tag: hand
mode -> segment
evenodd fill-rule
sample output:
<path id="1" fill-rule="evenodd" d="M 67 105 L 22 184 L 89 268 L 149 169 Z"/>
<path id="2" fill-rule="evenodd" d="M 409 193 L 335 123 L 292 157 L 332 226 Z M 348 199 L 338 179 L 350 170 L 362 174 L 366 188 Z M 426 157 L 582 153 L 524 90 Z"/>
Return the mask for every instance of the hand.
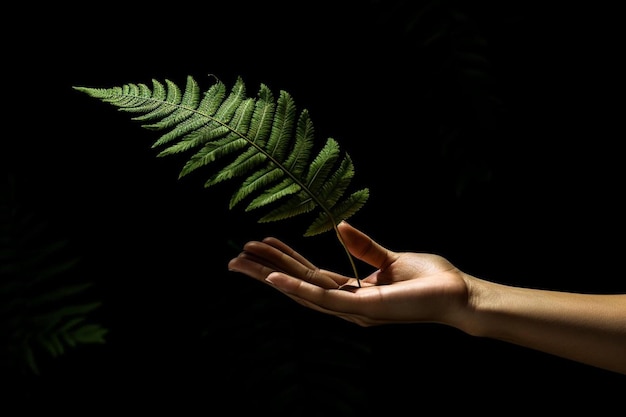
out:
<path id="1" fill-rule="evenodd" d="M 437 322 L 453 325 L 467 307 L 468 295 L 467 276 L 444 258 L 438 255 L 406 252 L 395 252 L 385 248 L 357 229 L 344 222 L 338 224 L 339 231 L 348 249 L 353 256 L 377 269 L 361 281 L 361 288 L 357 286 L 356 279 L 318 268 L 304 257 L 283 242 L 273 237 L 266 238 L 262 241 L 251 241 L 244 245 L 244 251 L 229 262 L 229 268 L 271 285 L 299 303 L 314 310 L 337 316 L 362 326 L 369 326 L 392 323 Z"/>

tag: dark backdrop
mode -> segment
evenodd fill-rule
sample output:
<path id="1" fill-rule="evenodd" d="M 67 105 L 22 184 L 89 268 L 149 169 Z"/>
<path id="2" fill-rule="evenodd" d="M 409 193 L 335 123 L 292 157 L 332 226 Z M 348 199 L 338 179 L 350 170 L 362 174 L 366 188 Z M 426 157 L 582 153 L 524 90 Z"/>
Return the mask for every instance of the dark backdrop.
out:
<path id="1" fill-rule="evenodd" d="M 39 354 L 40 376 L 8 369 L 6 399 L 25 407 L 45 406 L 48 410 L 130 409 L 149 412 L 183 408 L 210 415 L 222 409 L 293 415 L 359 415 L 465 407 L 491 410 L 498 403 L 520 410 L 549 406 L 556 409 L 607 408 L 621 403 L 625 377 L 500 342 L 473 338 L 453 329 L 430 324 L 363 328 L 309 311 L 255 281 L 227 271 L 227 263 L 247 240 L 273 235 L 286 240 L 322 267 L 350 273 L 349 265 L 333 235 L 303 238 L 305 224 L 297 220 L 258 225 L 254 212 L 226 208 L 234 183 L 203 190 L 201 175 L 177 180 L 182 159 L 157 158 L 150 146 L 157 136 L 115 109 L 74 90 L 72 86 L 107 87 L 169 79 L 182 86 L 190 74 L 206 89 L 212 73 L 230 86 L 241 75 L 252 96 L 261 84 L 291 93 L 300 109 L 309 109 L 319 140 L 333 136 L 352 157 L 356 168 L 355 187 L 369 186 L 371 199 L 350 221 L 391 249 L 440 253 L 471 274 L 507 284 L 576 291 L 624 292 L 626 284 L 622 271 L 623 243 L 622 160 L 623 30 L 613 5 L 546 6 L 544 2 L 434 1 L 264 2 L 179 2 L 161 5 L 114 4 L 19 6 L 4 16 L 16 24 L 3 27 L 4 128 L 1 167 L 15 182 L 16 201 L 47 221 L 51 235 L 69 239 L 71 251 L 82 259 L 74 274 L 95 283 L 87 296 L 104 302 L 89 318 L 109 328 L 104 345 L 81 346 L 55 358 Z"/>

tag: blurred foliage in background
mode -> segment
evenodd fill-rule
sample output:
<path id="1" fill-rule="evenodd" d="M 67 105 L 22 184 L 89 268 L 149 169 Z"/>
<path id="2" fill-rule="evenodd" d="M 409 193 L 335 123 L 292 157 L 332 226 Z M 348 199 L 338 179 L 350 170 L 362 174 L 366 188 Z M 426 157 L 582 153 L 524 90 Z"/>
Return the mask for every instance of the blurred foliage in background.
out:
<path id="1" fill-rule="evenodd" d="M 18 202 L 15 177 L 10 175 L 3 179 L 0 197 L 0 332 L 2 339 L 0 361 L 3 371 L 16 376 L 26 373 L 40 374 L 40 362 L 46 362 L 46 358 L 56 358 L 82 345 L 104 343 L 107 329 L 91 319 L 93 313 L 102 304 L 90 289 L 93 284 L 87 277 L 78 277 L 73 273 L 79 260 L 73 253 L 68 241 L 49 230 L 43 214 L 32 208 L 24 206 Z"/>

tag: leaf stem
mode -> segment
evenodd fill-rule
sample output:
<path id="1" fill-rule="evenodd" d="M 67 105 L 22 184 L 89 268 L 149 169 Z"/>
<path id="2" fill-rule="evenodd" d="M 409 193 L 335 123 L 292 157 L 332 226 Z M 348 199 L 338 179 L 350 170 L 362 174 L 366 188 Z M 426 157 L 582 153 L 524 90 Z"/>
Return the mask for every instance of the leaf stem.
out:
<path id="1" fill-rule="evenodd" d="M 356 280 L 359 288 L 361 288 L 360 280 L 359 278 L 357 269 L 352 255 L 349 251 L 338 229 L 337 225 L 334 221 L 333 223 L 333 227 L 336 233 L 338 239 L 345 251 L 347 255 L 353 270 L 353 273 Z"/>

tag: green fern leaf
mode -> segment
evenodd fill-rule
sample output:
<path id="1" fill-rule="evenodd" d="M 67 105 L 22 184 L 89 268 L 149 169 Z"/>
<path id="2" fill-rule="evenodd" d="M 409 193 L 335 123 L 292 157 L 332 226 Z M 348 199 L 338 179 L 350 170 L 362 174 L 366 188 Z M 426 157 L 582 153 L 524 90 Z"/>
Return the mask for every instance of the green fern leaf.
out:
<path id="1" fill-rule="evenodd" d="M 338 222 L 355 214 L 368 200 L 369 190 L 365 188 L 348 194 L 349 187 L 354 175 L 354 167 L 348 153 L 342 153 L 336 140 L 329 138 L 321 150 L 315 153 L 315 129 L 306 108 L 298 113 L 291 94 L 281 90 L 277 100 L 265 83 L 261 85 L 255 97 L 249 97 L 243 80 L 239 76 L 230 90 L 218 79 L 203 95 L 197 82 L 188 75 L 184 92 L 174 83 L 168 80 L 163 83 L 153 79 L 151 88 L 143 84 L 127 84 L 113 88 L 72 87 L 77 90 L 134 115 L 132 119 L 143 123 L 142 128 L 164 132 L 151 146 L 160 149 L 158 157 L 184 153 L 191 153 L 179 174 L 180 178 L 217 161 L 226 161 L 222 168 L 214 170 L 203 185 L 207 188 L 222 182 L 239 178 L 241 182 L 230 199 L 229 208 L 248 200 L 246 212 L 267 207 L 268 212 L 260 217 L 259 222 L 277 221 L 316 212 L 313 222 L 303 234 L 313 236 L 336 228 Z"/>
<path id="2" fill-rule="evenodd" d="M 106 342 L 104 336 L 108 333 L 108 329 L 96 324 L 87 324 L 74 329 L 71 335 L 71 340 L 72 338 L 74 344 L 78 343 L 87 344 L 102 344 Z"/>
<path id="3" fill-rule="evenodd" d="M 152 80 L 152 89 L 144 84 L 126 84 L 120 87 L 106 88 L 72 87 L 77 90 L 108 103 L 123 111 L 135 114 L 134 120 L 141 121 L 146 129 L 166 131 L 153 143 L 153 147 L 164 147 L 157 156 L 164 156 L 193 151 L 180 173 L 181 177 L 219 160 L 231 157 L 231 161 L 211 175 L 205 183 L 205 188 L 243 176 L 241 184 L 230 199 L 230 209 L 248 198 L 247 212 L 289 197 L 287 201 L 260 218 L 261 222 L 281 220 L 318 210 L 317 218 L 304 234 L 308 236 L 331 230 L 338 222 L 357 212 L 366 203 L 369 192 L 365 189 L 345 196 L 355 171 L 348 155 L 342 156 L 337 142 L 330 138 L 317 155 L 313 155 L 314 141 L 314 129 L 307 110 L 297 113 L 292 97 L 286 91 L 281 91 L 277 100 L 267 86 L 262 83 L 256 97 L 248 97 L 246 87 L 240 76 L 228 94 L 224 83 L 217 80 L 201 99 L 201 89 L 193 77 L 188 76 L 184 94 L 174 82 Z"/>

